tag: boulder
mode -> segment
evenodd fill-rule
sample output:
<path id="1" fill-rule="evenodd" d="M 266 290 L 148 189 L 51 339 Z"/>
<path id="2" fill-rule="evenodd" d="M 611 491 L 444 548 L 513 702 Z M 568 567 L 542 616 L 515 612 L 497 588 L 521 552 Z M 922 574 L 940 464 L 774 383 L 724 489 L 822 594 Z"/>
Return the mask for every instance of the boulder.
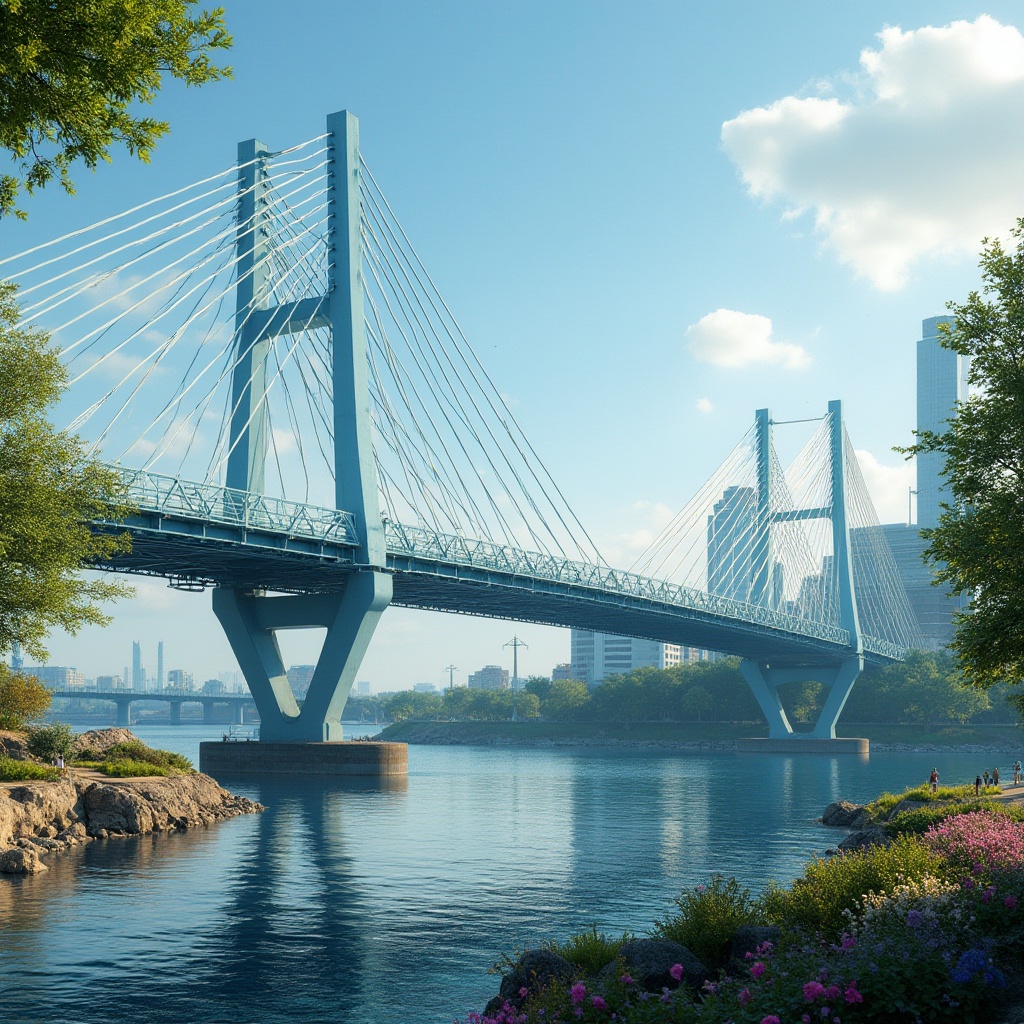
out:
<path id="1" fill-rule="evenodd" d="M 683 945 L 666 939 L 633 939 L 623 944 L 618 955 L 625 963 L 629 974 L 641 988 L 649 992 L 661 992 L 663 988 L 676 989 L 681 983 L 672 977 L 670 969 L 679 963 L 684 969 L 682 982 L 699 990 L 708 976 L 707 968 Z"/>
<path id="2" fill-rule="evenodd" d="M 864 828 L 870 820 L 871 815 L 865 807 L 845 801 L 838 801 L 828 805 L 823 814 L 821 820 L 823 824 L 831 827 Z"/>
<path id="3" fill-rule="evenodd" d="M 883 826 L 870 826 L 855 832 L 845 838 L 838 846 L 839 853 L 865 849 L 871 846 L 889 846 L 892 842 L 892 838 Z"/>
<path id="4" fill-rule="evenodd" d="M 34 850 L 18 847 L 0 851 L 0 874 L 32 874 L 47 870 L 46 866 L 39 858 L 39 854 Z"/>
<path id="5" fill-rule="evenodd" d="M 744 925 L 739 927 L 731 940 L 729 954 L 730 960 L 746 964 L 747 953 L 754 954 L 766 942 L 777 945 L 781 937 L 781 929 L 777 926 Z"/>
<path id="6" fill-rule="evenodd" d="M 118 743 L 133 742 L 138 739 L 129 729 L 122 727 L 114 727 L 104 729 L 90 730 L 76 737 L 75 750 L 92 749 L 102 751 Z"/>
<path id="7" fill-rule="evenodd" d="M 15 760 L 24 760 L 29 759 L 26 734 L 7 730 L 0 730 L 0 757 L 5 757 Z"/>
<path id="8" fill-rule="evenodd" d="M 573 966 L 561 956 L 547 949 L 525 950 L 515 964 L 511 972 L 503 976 L 498 995 L 488 1002 L 484 1012 L 485 1016 L 495 1016 L 506 1002 L 518 1009 L 527 997 L 519 994 L 525 988 L 529 996 L 538 992 L 553 982 L 568 983 L 574 976 Z"/>

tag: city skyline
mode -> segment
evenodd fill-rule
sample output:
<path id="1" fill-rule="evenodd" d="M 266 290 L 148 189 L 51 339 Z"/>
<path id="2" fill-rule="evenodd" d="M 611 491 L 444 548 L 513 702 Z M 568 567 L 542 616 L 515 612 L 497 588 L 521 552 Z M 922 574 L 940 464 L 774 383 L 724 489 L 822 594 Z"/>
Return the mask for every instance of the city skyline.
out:
<path id="1" fill-rule="evenodd" d="M 933 4 L 924 18 L 917 5 L 865 3 L 852 10 L 767 12 L 752 3 L 699 12 L 656 2 L 629 13 L 609 4 L 518 4 L 504 12 L 456 2 L 425 20 L 410 3 L 385 11 L 357 3 L 342 16 L 326 3 L 308 6 L 323 31 L 313 34 L 277 15 L 274 4 L 255 2 L 228 13 L 237 79 L 196 92 L 170 87 L 157 100 L 173 131 L 144 167 L 121 155 L 95 175 L 79 175 L 77 198 L 41 193 L 0 241 L 0 255 L 15 252 L 233 163 L 235 142 L 256 135 L 277 149 L 317 134 L 327 111 L 347 107 L 361 118 L 364 153 L 484 363 L 610 564 L 626 567 L 710 474 L 763 406 L 788 419 L 816 413 L 826 400 L 840 397 L 882 522 L 904 522 L 913 469 L 890 449 L 908 443 L 915 422 L 913 368 L 920 323 L 977 285 L 976 255 L 982 233 L 1003 233 L 1024 206 L 1013 131 L 1024 75 L 1024 45 L 1013 4 Z M 568 659 L 569 631 L 390 609 L 358 675 L 384 690 L 403 680 L 444 684 L 447 665 L 506 664 L 500 648 L 517 631 L 529 641 L 519 674 L 544 674 Z M 76 665 L 95 676 L 112 646 L 166 639 L 169 662 L 206 679 L 234 663 L 205 595 L 178 594 L 157 580 L 135 579 L 136 599 L 113 608 L 114 626 L 51 639 L 51 664 Z M 317 642 L 296 636 L 284 639 L 287 664 L 313 661 Z M 267 53 L 304 55 L 286 73 Z M 972 147 L 947 145 L 971 125 Z M 388 90 L 376 88 L 381 64 L 392 73 Z M 328 39 L 344 39 L 342 61 Z"/>

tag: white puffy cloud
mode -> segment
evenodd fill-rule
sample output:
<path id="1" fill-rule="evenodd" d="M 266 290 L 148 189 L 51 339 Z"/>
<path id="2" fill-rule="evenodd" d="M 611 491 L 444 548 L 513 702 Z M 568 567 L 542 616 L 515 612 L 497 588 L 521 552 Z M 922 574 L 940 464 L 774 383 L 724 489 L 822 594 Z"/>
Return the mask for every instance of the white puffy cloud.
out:
<path id="1" fill-rule="evenodd" d="M 708 414 L 713 411 L 714 407 L 711 401 L 705 397 L 697 399 L 696 406 L 697 411 L 703 414 Z"/>
<path id="2" fill-rule="evenodd" d="M 807 365 L 810 360 L 805 350 L 798 345 L 774 340 L 772 322 L 768 317 L 721 308 L 706 315 L 685 330 L 691 352 L 697 360 L 728 368 L 740 368 L 755 364 L 775 364 L 794 369 Z"/>
<path id="3" fill-rule="evenodd" d="M 895 465 L 883 465 L 872 453 L 866 450 L 857 450 L 856 454 L 864 480 L 881 523 L 891 523 L 906 522 L 908 515 L 908 491 L 914 486 L 915 472 L 913 462 L 901 461 Z"/>
<path id="4" fill-rule="evenodd" d="M 825 83 L 824 90 L 851 92 L 845 100 L 833 95 L 783 97 L 768 106 L 748 110 L 722 125 L 722 142 L 753 196 L 786 203 L 786 217 L 811 212 L 828 249 L 881 290 L 898 290 L 906 281 L 912 264 L 921 257 L 977 252 L 981 237 L 1005 234 L 1024 207 L 1024 35 L 984 14 L 974 21 L 907 31 L 891 26 L 878 34 L 879 47 L 861 52 L 859 76 Z"/>

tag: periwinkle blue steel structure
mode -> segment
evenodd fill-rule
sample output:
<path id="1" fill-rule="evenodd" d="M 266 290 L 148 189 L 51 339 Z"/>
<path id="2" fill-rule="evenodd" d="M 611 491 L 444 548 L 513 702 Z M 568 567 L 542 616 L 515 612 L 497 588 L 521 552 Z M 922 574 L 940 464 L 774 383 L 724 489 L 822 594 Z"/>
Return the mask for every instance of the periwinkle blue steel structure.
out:
<path id="1" fill-rule="evenodd" d="M 260 592 L 220 586 L 213 592 L 213 608 L 227 635 L 261 716 L 260 738 L 266 741 L 330 741 L 342 739 L 340 716 L 379 618 L 393 597 L 391 576 L 387 573 L 384 534 L 379 511 L 377 478 L 372 452 L 361 258 L 358 120 L 344 110 L 328 117 L 329 177 L 328 286 L 326 295 L 255 309 L 264 281 L 266 216 L 260 185 L 269 151 L 255 139 L 240 144 L 239 262 L 228 488 L 257 494 L 262 492 L 267 445 L 266 388 L 267 362 L 273 337 L 315 327 L 330 327 L 332 335 L 336 507 L 353 514 L 356 545 L 352 568 L 336 592 L 268 597 Z M 326 639 L 301 710 L 290 687 L 276 636 L 278 629 L 326 627 Z"/>
<path id="2" fill-rule="evenodd" d="M 755 547 L 760 561 L 755 564 L 755 579 L 769 580 L 772 569 L 771 554 L 771 525 L 790 519 L 827 518 L 831 519 L 834 569 L 837 575 L 839 602 L 839 624 L 849 637 L 849 653 L 835 660 L 801 667 L 774 667 L 769 663 L 746 659 L 740 663 L 741 673 L 753 692 L 769 724 L 769 738 L 836 738 L 836 724 L 852 688 L 864 666 L 864 648 L 858 614 L 846 504 L 846 451 L 841 401 L 831 401 L 828 407 L 830 422 L 831 490 L 830 507 L 805 509 L 793 512 L 772 512 L 770 459 L 771 455 L 771 419 L 769 409 L 757 410 L 758 515 Z M 820 681 L 827 689 L 827 696 L 817 722 L 810 732 L 795 734 L 778 695 L 778 688 L 788 682 Z M 758 585 L 761 604 L 766 600 L 771 587 Z"/>

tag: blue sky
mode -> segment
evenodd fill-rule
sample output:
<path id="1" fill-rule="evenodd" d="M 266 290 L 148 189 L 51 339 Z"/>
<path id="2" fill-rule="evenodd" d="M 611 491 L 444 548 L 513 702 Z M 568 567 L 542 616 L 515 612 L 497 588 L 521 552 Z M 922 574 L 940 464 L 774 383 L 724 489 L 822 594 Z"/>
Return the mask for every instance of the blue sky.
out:
<path id="1" fill-rule="evenodd" d="M 981 235 L 1003 233 L 1024 210 L 1024 37 L 1019 5 L 1008 3 L 580 3 L 228 2 L 235 80 L 191 90 L 168 84 L 153 109 L 173 127 L 147 167 L 118 152 L 111 166 L 77 173 L 74 199 L 51 189 L 28 201 L 28 222 L 3 222 L 0 251 L 6 255 L 228 166 L 238 141 L 255 135 L 278 149 L 318 135 L 328 112 L 346 107 L 360 116 L 362 153 L 474 347 L 577 513 L 610 561 L 626 566 L 727 455 L 761 406 L 784 418 L 821 415 L 829 399 L 840 398 L 883 522 L 903 518 L 912 473 L 891 447 L 909 442 L 914 420 L 914 347 L 921 321 L 977 285 L 976 255 Z M 360 675 L 380 690 L 446 680 L 444 665 L 460 665 L 456 680 L 486 663 L 512 663 L 502 645 L 516 632 L 531 645 L 519 658 L 522 673 L 544 673 L 568 657 L 568 631 L 392 610 L 386 614 Z M 143 580 L 136 600 L 114 609 L 114 626 L 51 639 L 52 661 L 96 673 L 121 671 L 137 638 L 154 665 L 156 640 L 166 640 L 168 666 L 189 668 L 201 680 L 234 664 L 204 595 L 180 595 Z M 292 661 L 310 660 L 312 643 L 295 637 L 285 649 Z"/>

